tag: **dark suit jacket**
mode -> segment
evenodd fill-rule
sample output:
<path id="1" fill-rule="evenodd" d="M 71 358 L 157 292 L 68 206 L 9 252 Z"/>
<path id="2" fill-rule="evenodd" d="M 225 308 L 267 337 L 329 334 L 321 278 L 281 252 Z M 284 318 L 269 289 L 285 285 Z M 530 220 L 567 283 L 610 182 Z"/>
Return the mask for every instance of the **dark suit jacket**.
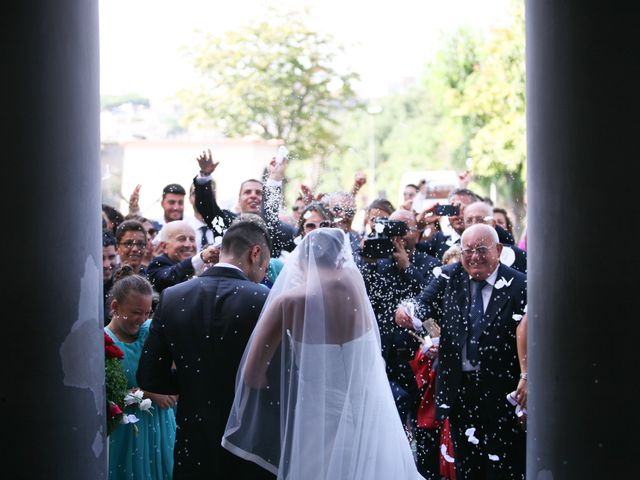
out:
<path id="1" fill-rule="evenodd" d="M 442 260 L 444 252 L 453 244 L 450 237 L 442 233 L 442 231 L 437 231 L 435 235 L 429 240 L 419 242 L 416 246 L 416 250 L 423 252 L 440 260 Z"/>
<path id="2" fill-rule="evenodd" d="M 518 322 L 513 318 L 513 314 L 522 314 L 527 303 L 525 275 L 500 263 L 498 269 L 497 280 L 503 279 L 510 284 L 499 289 L 494 286 L 484 317 L 485 327 L 479 341 L 480 365 L 480 376 L 483 386 L 487 389 L 485 393 L 495 406 L 496 412 L 484 412 L 491 418 L 504 415 L 510 407 L 505 396 L 516 388 L 520 374 L 516 342 L 516 329 Z M 442 329 L 441 334 L 439 356 L 439 366 L 436 384 L 436 414 L 439 419 L 444 419 L 448 413 L 448 409 L 442 405 L 452 408 L 456 405 L 462 372 L 462 349 L 467 337 L 470 297 L 469 276 L 460 262 L 443 267 L 444 274 L 434 279 L 419 296 L 419 301 L 426 310 L 425 318 L 432 317 L 437 320 Z"/>
<path id="3" fill-rule="evenodd" d="M 272 257 L 278 258 L 283 250 L 290 252 L 295 248 L 294 238 L 296 235 L 296 228 L 279 220 L 278 216 L 282 202 L 282 192 L 281 187 L 264 185 L 263 190 L 263 198 L 262 215 L 267 225 L 272 244 Z"/>
<path id="4" fill-rule="evenodd" d="M 195 197 L 195 208 L 202 216 L 204 221 L 213 232 L 215 236 L 221 235 L 231 224 L 237 215 L 229 210 L 221 209 L 217 202 L 215 194 L 210 181 L 202 184 L 197 181 L 198 177 L 194 177 L 193 181 Z M 216 227 L 213 223 L 216 218 L 222 219 L 223 226 Z"/>
<path id="5" fill-rule="evenodd" d="M 194 276 L 195 272 L 192 264 L 191 257 L 176 263 L 165 254 L 161 255 L 153 258 L 147 269 L 147 277 L 157 292 L 161 293 L 164 289 L 185 281 Z"/>
<path id="6" fill-rule="evenodd" d="M 212 267 L 198 277 L 166 289 L 163 293 L 141 356 L 137 373 L 138 384 L 142 389 L 165 394 L 178 394 L 176 442 L 174 452 L 174 479 L 252 479 L 275 478 L 265 470 L 230 453 L 220 445 L 234 396 L 237 370 L 247 342 L 267 297 L 268 288 L 250 281 L 241 271 L 232 268 Z M 172 362 L 177 366 L 172 372 Z"/>
<path id="7" fill-rule="evenodd" d="M 433 268 L 442 264 L 439 260 L 421 252 L 415 251 L 411 254 L 409 267 L 404 271 L 400 272 L 394 259 L 380 259 L 373 263 L 364 262 L 357 254 L 355 257 L 363 277 L 372 306 L 378 322 L 380 333 L 382 353 L 385 360 L 388 377 L 410 393 L 417 396 L 418 392 L 415 377 L 408 362 L 413 358 L 419 345 L 415 338 L 408 333 L 406 329 L 398 327 L 395 322 L 395 312 L 400 302 L 415 297 L 427 286 L 433 277 Z"/>

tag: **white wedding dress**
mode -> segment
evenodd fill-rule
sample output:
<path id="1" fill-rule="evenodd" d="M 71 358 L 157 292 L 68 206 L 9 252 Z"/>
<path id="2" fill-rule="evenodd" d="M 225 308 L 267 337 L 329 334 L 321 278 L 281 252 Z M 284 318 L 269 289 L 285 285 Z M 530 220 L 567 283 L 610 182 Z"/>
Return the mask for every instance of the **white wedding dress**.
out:
<path id="1" fill-rule="evenodd" d="M 301 369 L 293 431 L 293 445 L 299 445 L 300 454 L 291 458 L 289 469 L 285 476 L 287 480 L 325 480 L 401 480 L 423 478 L 415 471 L 415 462 L 389 387 L 383 362 L 374 332 L 372 329 L 364 335 L 341 345 L 331 344 L 301 344 L 293 340 L 294 356 L 303 347 L 305 351 L 304 361 L 326 363 L 322 369 Z M 358 444 L 353 443 L 355 438 L 361 439 Z M 415 472 L 414 476 L 406 476 L 408 472 Z M 388 388 L 379 388 L 382 383 Z"/>
<path id="2" fill-rule="evenodd" d="M 238 373 L 235 398 L 222 442 L 223 446 L 235 454 L 260 465 L 277 476 L 278 480 L 421 480 L 410 447 L 395 405 L 382 358 L 378 328 L 361 274 L 353 261 L 349 239 L 341 229 L 321 228 L 308 234 L 289 256 L 270 293 L 244 354 Z"/>

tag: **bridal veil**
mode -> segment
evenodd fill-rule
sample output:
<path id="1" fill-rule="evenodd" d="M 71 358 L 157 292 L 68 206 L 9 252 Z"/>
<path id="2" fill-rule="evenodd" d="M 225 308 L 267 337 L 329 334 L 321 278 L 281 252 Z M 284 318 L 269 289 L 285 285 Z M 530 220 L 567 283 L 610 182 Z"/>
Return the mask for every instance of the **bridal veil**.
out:
<path id="1" fill-rule="evenodd" d="M 260 465 L 284 480 L 420 479 L 408 442 L 393 400 L 380 350 L 379 332 L 362 277 L 353 259 L 348 236 L 340 229 L 322 228 L 310 232 L 289 256 L 272 289 L 245 351 L 238 371 L 234 404 L 230 413 L 222 445 L 235 454 Z"/>

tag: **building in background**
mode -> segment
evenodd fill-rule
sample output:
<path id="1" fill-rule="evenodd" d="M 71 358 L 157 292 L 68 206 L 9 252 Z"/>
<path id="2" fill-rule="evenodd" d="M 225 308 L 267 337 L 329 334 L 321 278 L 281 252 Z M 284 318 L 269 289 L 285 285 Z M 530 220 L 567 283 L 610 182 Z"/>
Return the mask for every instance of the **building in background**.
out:
<path id="1" fill-rule="evenodd" d="M 217 139 L 212 141 L 159 139 L 155 140 L 134 140 L 116 143 L 103 143 L 101 147 L 102 187 L 102 201 L 117 208 L 126 215 L 128 211 L 128 199 L 137 184 L 141 184 L 139 204 L 141 213 L 148 218 L 155 219 L 163 216 L 160 204 L 163 186 L 172 183 L 178 183 L 188 191 L 190 185 L 199 169 L 197 158 L 204 150 L 211 148 L 214 160 L 220 162 L 213 176 L 216 181 L 217 192 L 216 197 L 221 207 L 234 211 L 241 182 L 250 178 L 261 179 L 267 163 L 275 154 L 280 142 L 255 138 Z M 193 215 L 190 203 L 185 198 L 185 215 Z"/>

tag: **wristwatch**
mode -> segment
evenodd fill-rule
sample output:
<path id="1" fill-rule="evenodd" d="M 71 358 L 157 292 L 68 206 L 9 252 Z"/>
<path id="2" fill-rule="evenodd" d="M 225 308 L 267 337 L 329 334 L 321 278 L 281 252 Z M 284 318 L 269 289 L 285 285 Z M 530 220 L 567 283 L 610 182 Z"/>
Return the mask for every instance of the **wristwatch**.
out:
<path id="1" fill-rule="evenodd" d="M 528 377 L 527 372 L 525 372 L 520 374 L 520 378 L 523 380 L 528 381 Z"/>

